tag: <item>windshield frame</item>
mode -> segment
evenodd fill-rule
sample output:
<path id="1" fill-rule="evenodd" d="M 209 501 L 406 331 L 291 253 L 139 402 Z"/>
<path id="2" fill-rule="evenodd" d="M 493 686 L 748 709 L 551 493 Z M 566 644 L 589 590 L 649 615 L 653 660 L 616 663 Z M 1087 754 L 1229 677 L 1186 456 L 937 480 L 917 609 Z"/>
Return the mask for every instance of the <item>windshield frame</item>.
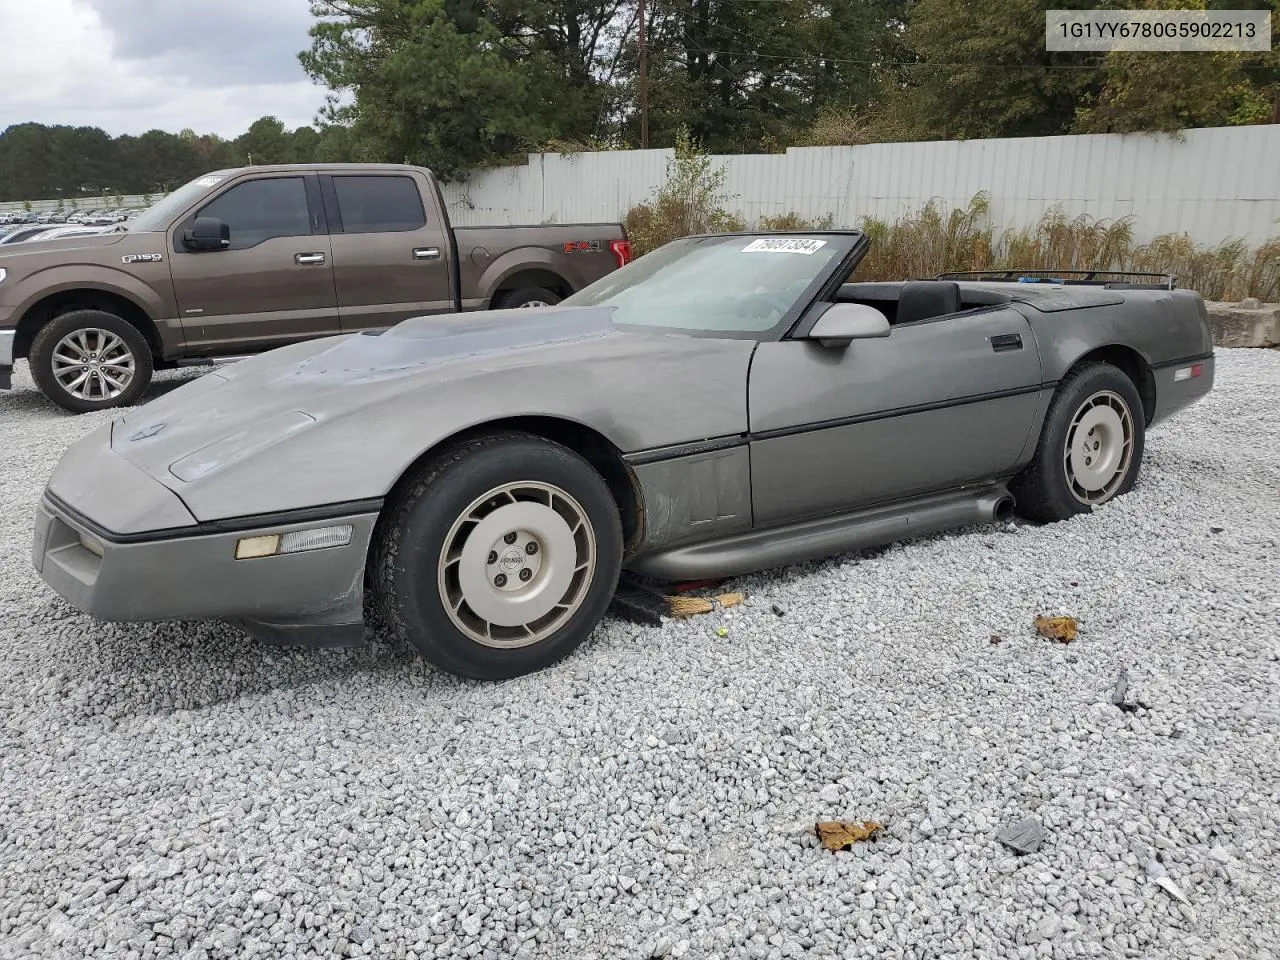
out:
<path id="1" fill-rule="evenodd" d="M 180 215 L 200 203 L 203 198 L 232 179 L 239 170 L 225 169 L 203 174 L 178 187 L 146 208 L 124 224 L 129 232 L 146 233 L 166 232 L 170 225 L 182 219 Z M 156 221 L 162 212 L 163 218 Z"/>
<path id="2" fill-rule="evenodd" d="M 621 331 L 659 335 L 671 334 L 710 339 L 745 340 L 767 342 L 785 339 L 816 303 L 832 296 L 865 255 L 870 240 L 860 230 L 812 230 L 807 231 L 745 231 L 732 233 L 696 234 L 674 240 L 656 249 L 679 245 L 691 245 L 698 241 L 708 240 L 726 243 L 747 240 L 784 238 L 821 239 L 832 242 L 839 253 L 819 270 L 810 283 L 796 297 L 790 306 L 772 326 L 756 330 L 720 330 L 613 321 L 614 327 Z M 615 306 L 607 302 L 581 305 L 615 311 Z M 603 283 L 616 276 L 618 271 L 612 271 L 595 283 Z M 573 297 L 590 290 L 594 283 L 576 292 Z M 637 258 L 632 264 L 641 262 L 644 258 Z M 566 303 L 572 307 L 580 304 Z"/>

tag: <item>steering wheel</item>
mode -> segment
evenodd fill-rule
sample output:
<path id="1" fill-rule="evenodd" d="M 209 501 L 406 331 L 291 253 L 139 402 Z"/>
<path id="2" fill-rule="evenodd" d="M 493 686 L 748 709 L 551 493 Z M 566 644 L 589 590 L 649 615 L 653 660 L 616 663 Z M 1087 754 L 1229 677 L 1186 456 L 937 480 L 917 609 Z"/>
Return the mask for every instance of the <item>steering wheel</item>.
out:
<path id="1" fill-rule="evenodd" d="M 738 301 L 742 315 L 748 317 L 757 317 L 766 318 L 772 316 L 776 319 L 780 318 L 791 305 L 791 299 L 776 293 L 752 293 L 743 297 Z"/>

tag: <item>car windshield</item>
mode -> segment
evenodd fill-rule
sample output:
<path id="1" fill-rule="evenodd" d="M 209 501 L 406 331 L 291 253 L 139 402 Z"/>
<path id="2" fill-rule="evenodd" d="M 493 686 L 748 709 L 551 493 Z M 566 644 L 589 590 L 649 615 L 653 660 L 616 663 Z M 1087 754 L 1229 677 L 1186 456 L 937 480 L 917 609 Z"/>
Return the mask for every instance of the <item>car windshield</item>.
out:
<path id="1" fill-rule="evenodd" d="M 184 210 L 193 202 L 227 177 L 226 171 L 204 175 L 178 188 L 151 206 L 139 213 L 131 220 L 127 229 L 131 232 L 159 232 L 165 230 L 176 215 Z"/>
<path id="2" fill-rule="evenodd" d="M 722 336 L 756 336 L 777 328 L 799 302 L 811 296 L 849 252 L 856 235 L 831 234 L 823 235 L 714 236 L 683 239 L 664 245 L 563 300 L 565 306 L 613 306 L 613 323 L 618 326 L 643 326 Z"/>

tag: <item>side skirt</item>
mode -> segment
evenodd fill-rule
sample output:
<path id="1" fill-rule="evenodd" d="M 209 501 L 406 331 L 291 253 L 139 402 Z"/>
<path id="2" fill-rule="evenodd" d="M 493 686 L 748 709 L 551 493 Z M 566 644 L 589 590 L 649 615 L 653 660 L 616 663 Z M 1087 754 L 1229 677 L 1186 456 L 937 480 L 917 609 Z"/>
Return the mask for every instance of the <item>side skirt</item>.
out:
<path id="1" fill-rule="evenodd" d="M 649 577 L 676 580 L 728 577 L 876 546 L 957 527 L 1010 519 L 1015 503 L 1004 481 L 867 508 L 844 514 L 769 527 L 706 542 L 661 551 L 627 560 L 626 568 Z"/>
<path id="2" fill-rule="evenodd" d="M 316 623 L 310 622 L 288 623 L 270 622 L 247 619 L 227 620 L 229 625 L 239 628 L 260 643 L 270 646 L 286 647 L 325 648 L 355 648 L 367 646 L 370 633 L 364 621 L 341 623 Z"/>

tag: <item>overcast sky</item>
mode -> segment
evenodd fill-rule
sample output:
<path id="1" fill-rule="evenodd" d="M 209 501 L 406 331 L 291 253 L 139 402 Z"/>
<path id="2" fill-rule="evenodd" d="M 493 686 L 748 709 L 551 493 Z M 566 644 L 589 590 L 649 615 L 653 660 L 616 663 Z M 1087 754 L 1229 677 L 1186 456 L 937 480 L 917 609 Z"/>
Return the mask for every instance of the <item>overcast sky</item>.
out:
<path id="1" fill-rule="evenodd" d="M 276 115 L 290 128 L 312 122 L 326 92 L 309 81 L 296 58 L 309 44 L 310 13 L 307 0 L 0 0 L 0 129 L 21 122 L 99 126 L 112 135 L 139 134 L 156 128 L 176 133 L 184 127 L 234 138 L 262 115 Z"/>

